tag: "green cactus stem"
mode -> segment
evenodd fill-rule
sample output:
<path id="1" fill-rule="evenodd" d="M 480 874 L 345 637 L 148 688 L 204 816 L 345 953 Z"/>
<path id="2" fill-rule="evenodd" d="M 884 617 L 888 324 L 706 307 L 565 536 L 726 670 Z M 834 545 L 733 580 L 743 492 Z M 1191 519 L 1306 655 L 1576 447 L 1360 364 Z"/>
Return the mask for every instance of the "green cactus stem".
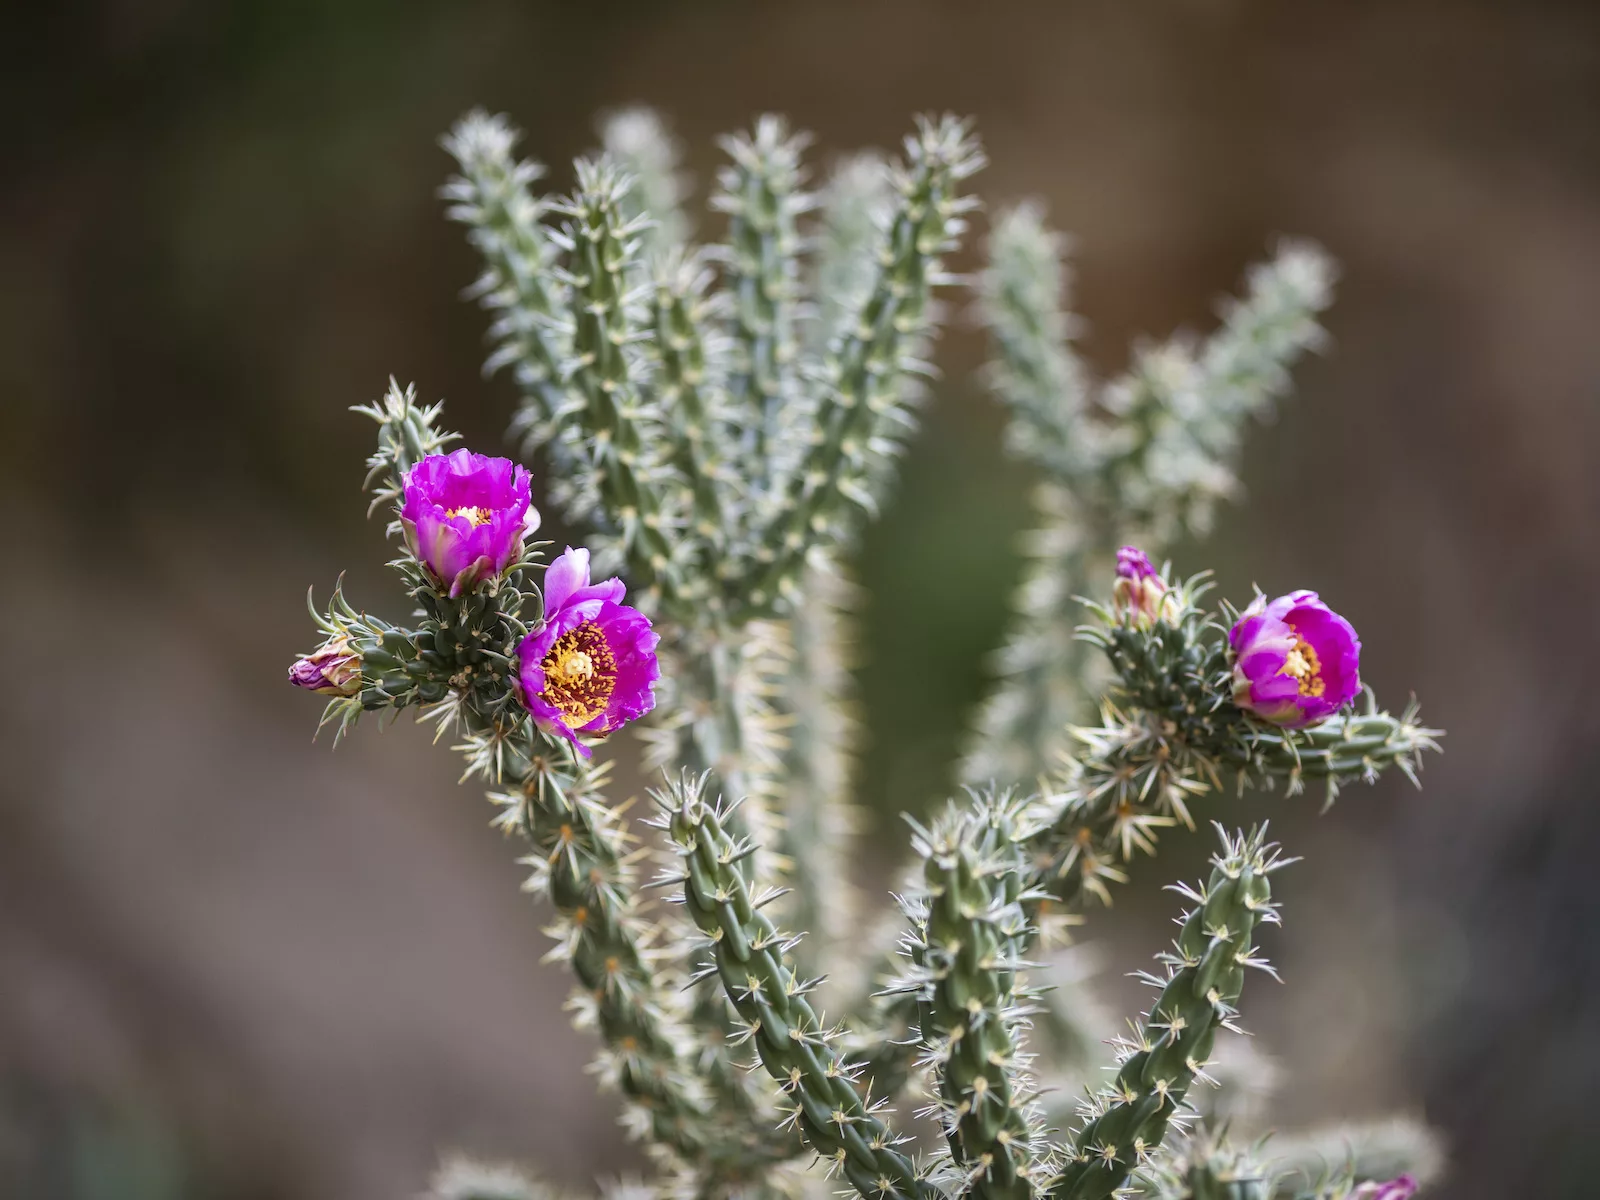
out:
<path id="1" fill-rule="evenodd" d="M 912 843 L 925 868 L 916 966 L 901 986 L 914 989 L 921 1004 L 921 1037 L 925 1064 L 933 1069 L 938 1082 L 940 1115 L 955 1164 L 967 1175 L 967 1194 L 977 1200 L 1029 1200 L 1035 1193 L 1037 1119 L 1021 1045 L 1031 998 L 1019 988 L 1018 972 L 1027 966 L 1021 955 L 1030 935 L 1022 901 L 1029 870 L 1021 849 L 1026 836 L 1025 805 L 1009 794 L 976 796 L 970 809 L 954 808 L 930 830 L 918 828 Z"/>
<path id="2" fill-rule="evenodd" d="M 1124 1186 L 1133 1171 L 1146 1165 L 1159 1149 L 1192 1084 L 1207 1063 L 1218 1028 L 1232 1027 L 1247 968 L 1269 969 L 1253 950 L 1252 937 L 1258 923 L 1276 921 L 1269 876 L 1286 863 L 1265 840 L 1265 826 L 1247 835 L 1223 836 L 1223 849 L 1213 860 L 1213 873 L 1202 889 L 1181 889 L 1194 906 L 1186 915 L 1172 952 L 1161 956 L 1166 975 L 1147 978 L 1162 990 L 1133 1040 L 1123 1044 L 1124 1055 L 1114 1082 L 1091 1098 L 1060 1175 L 1050 1186 L 1050 1200 L 1103 1200 Z"/>
<path id="3" fill-rule="evenodd" d="M 682 885 L 682 899 L 696 926 L 708 937 L 706 974 L 715 973 L 743 1022 L 761 1065 L 791 1099 L 790 1120 L 817 1155 L 869 1200 L 939 1200 L 940 1194 L 914 1162 L 898 1148 L 902 1141 L 881 1118 L 882 1106 L 856 1088 L 854 1067 L 845 1060 L 837 1045 L 838 1031 L 826 1028 L 806 998 L 815 982 L 798 979 L 785 958 L 793 939 L 779 932 L 759 909 L 768 896 L 753 895 L 740 864 L 752 848 L 725 832 L 726 811 L 719 812 L 702 798 L 700 781 L 686 775 L 654 795 L 663 814 L 660 822 L 678 851 L 682 873 L 664 882 Z"/>

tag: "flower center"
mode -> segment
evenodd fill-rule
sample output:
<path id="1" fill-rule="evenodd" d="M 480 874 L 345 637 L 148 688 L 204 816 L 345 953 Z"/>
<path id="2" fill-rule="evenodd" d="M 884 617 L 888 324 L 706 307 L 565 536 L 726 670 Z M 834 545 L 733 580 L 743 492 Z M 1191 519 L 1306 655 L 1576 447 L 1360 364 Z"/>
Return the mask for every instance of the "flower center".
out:
<path id="1" fill-rule="evenodd" d="M 1319 697 L 1325 693 L 1326 684 L 1321 674 L 1320 660 L 1314 648 L 1303 638 L 1297 635 L 1294 647 L 1288 652 L 1284 664 L 1279 673 L 1291 676 L 1297 680 L 1300 696 Z"/>
<path id="2" fill-rule="evenodd" d="M 492 509 L 480 506 L 463 506 L 444 510 L 447 518 L 464 517 L 474 526 L 478 526 L 489 523 L 493 517 Z"/>
<path id="3" fill-rule="evenodd" d="M 590 722 L 604 711 L 616 683 L 615 660 L 599 626 L 593 622 L 586 621 L 559 637 L 541 661 L 546 683 L 539 697 L 558 711 L 569 728 L 577 728 Z"/>

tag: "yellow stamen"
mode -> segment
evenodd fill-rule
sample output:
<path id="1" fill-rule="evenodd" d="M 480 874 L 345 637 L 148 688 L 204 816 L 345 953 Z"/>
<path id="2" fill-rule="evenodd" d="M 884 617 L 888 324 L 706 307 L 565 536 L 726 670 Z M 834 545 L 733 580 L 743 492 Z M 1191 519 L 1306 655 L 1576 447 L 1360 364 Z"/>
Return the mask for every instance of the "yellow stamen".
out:
<path id="1" fill-rule="evenodd" d="M 479 506 L 463 506 L 445 510 L 445 515 L 451 518 L 458 517 L 465 517 L 475 526 L 482 525 L 490 522 L 494 513 L 489 509 Z"/>
<path id="2" fill-rule="evenodd" d="M 1325 693 L 1326 683 L 1322 677 L 1319 657 L 1313 647 L 1303 638 L 1297 634 L 1293 648 L 1288 652 L 1284 664 L 1279 672 L 1297 679 L 1300 696 L 1319 697 Z"/>
<path id="3" fill-rule="evenodd" d="M 557 710 L 568 728 L 577 728 L 590 722 L 604 711 L 615 685 L 616 673 L 615 660 L 599 626 L 586 621 L 559 637 L 541 661 L 546 683 L 539 697 Z"/>

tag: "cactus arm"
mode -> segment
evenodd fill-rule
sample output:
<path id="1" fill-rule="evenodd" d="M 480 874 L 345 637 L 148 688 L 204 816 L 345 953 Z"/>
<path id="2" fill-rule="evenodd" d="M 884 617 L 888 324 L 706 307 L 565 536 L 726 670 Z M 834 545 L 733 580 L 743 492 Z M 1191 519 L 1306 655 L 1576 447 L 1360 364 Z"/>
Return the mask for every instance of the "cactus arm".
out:
<path id="1" fill-rule="evenodd" d="M 752 490 L 763 498 L 774 494 L 794 467 L 800 400 L 796 330 L 801 243 L 797 219 L 815 205 L 805 190 L 801 154 L 810 137 L 790 132 L 782 118 L 770 114 L 760 118 L 752 132 L 723 138 L 720 145 L 732 161 L 721 172 L 711 207 L 730 216 L 727 241 L 720 249 L 725 265 L 725 281 L 732 308 L 732 331 L 737 364 L 730 376 L 730 398 L 748 432 L 740 453 L 751 475 Z"/>
<path id="2" fill-rule="evenodd" d="M 1198 347 L 1182 335 L 1138 354 L 1128 372 L 1105 386 L 1094 386 L 1073 353 L 1060 239 L 1046 230 L 1036 211 L 1023 208 L 1000 220 L 992 237 L 980 311 L 993 341 L 991 377 L 1011 412 L 1007 445 L 1043 469 L 1044 481 L 1035 497 L 1041 523 L 1026 545 L 1029 561 L 1016 603 L 1017 617 L 998 660 L 1001 682 L 984 704 L 963 771 L 965 778 L 1029 783 L 1052 770 L 1068 745 L 1065 729 L 1087 716 L 1088 698 L 1098 692 L 1093 660 L 1065 629 L 1060 612 L 1104 574 L 1119 543 L 1137 540 L 1159 560 L 1180 535 L 1208 533 L 1216 503 L 1238 494 L 1234 472 L 1246 422 L 1288 391 L 1290 366 L 1325 341 L 1317 316 L 1331 301 L 1334 269 L 1324 253 L 1308 243 L 1285 242 L 1272 259 L 1251 269 L 1244 297 L 1223 304 L 1223 325 Z"/>
<path id="3" fill-rule="evenodd" d="M 908 164 L 895 175 L 897 198 L 880 269 L 852 333 L 842 339 L 827 368 L 827 379 L 814 412 L 810 444 L 773 518 L 756 541 L 753 570 L 737 591 L 738 610 L 759 614 L 794 602 L 807 552 L 820 541 L 840 542 L 853 530 L 852 512 L 873 507 L 872 491 L 885 462 L 896 452 L 910 423 L 903 378 L 926 369 L 914 353 L 935 325 L 929 303 L 935 286 L 946 281 L 939 262 L 957 243 L 973 201 L 959 194 L 959 183 L 982 167 L 982 157 L 964 122 L 946 118 L 920 122 L 917 135 L 907 139 Z"/>
<path id="4" fill-rule="evenodd" d="M 1264 830 L 1224 838 L 1209 881 L 1202 890 L 1182 889 L 1195 905 L 1186 915 L 1172 953 L 1161 956 L 1167 972 L 1159 982 L 1160 996 L 1129 1043 L 1113 1084 L 1091 1098 L 1060 1175 L 1050 1186 L 1050 1200 L 1102 1200 L 1123 1187 L 1134 1170 L 1145 1165 L 1159 1148 L 1192 1083 L 1208 1059 L 1218 1028 L 1232 1026 L 1247 967 L 1266 967 L 1254 953 L 1251 940 L 1257 923 L 1277 921 L 1268 877 L 1286 862 L 1264 841 Z"/>
<path id="5" fill-rule="evenodd" d="M 851 835 L 858 826 L 858 813 L 850 801 L 855 749 L 860 736 L 848 700 L 852 683 L 848 658 L 853 644 L 852 586 L 832 564 L 814 563 L 807 572 L 803 599 L 787 622 L 770 622 L 774 641 L 782 634 L 787 654 L 774 672 L 774 704 L 785 742 L 780 769 L 781 819 L 777 822 L 776 855 L 789 890 L 781 903 L 784 922 L 809 934 L 793 951 L 802 974 L 832 976 L 847 971 L 861 948 L 851 929 L 861 905 L 849 873 Z"/>
<path id="6" fill-rule="evenodd" d="M 642 233 L 646 262 L 670 253 L 687 242 L 691 234 L 691 222 L 682 205 L 690 189 L 680 166 L 681 148 L 656 111 L 640 105 L 607 114 L 600 123 L 603 152 L 633 178 L 634 184 L 622 202 L 626 221 L 642 218 L 645 223 Z"/>
<path id="7" fill-rule="evenodd" d="M 669 462 L 691 491 L 688 534 L 702 549 L 693 567 L 709 576 L 721 569 L 727 537 L 739 518 L 741 482 L 735 469 L 734 417 L 726 395 L 728 340 L 719 333 L 716 314 L 723 296 L 708 292 L 712 276 L 702 254 L 672 250 L 656 258 L 652 299 L 652 348 L 656 369 L 651 384 L 669 440 Z M 714 593 L 707 597 L 707 618 L 716 617 L 721 595 Z"/>
<path id="8" fill-rule="evenodd" d="M 331 636 L 341 636 L 361 654 L 361 692 L 335 701 L 354 710 L 432 703 L 428 716 L 461 729 L 468 776 L 488 783 L 500 813 L 495 824 L 528 842 L 529 891 L 547 897 L 557 912 L 552 957 L 566 962 L 579 982 L 573 1005 L 579 1023 L 594 1028 L 602 1042 L 597 1074 L 625 1097 L 624 1124 L 674 1172 L 714 1188 L 758 1174 L 798 1149 L 769 1134 L 778 1117 L 758 1095 L 724 1086 L 731 1071 L 725 1051 L 706 1042 L 693 1027 L 660 928 L 641 911 L 631 840 L 619 812 L 602 794 L 606 768 L 579 757 L 568 741 L 539 733 L 515 698 L 508 653 L 539 615 L 539 593 L 522 579 L 528 564 L 516 564 L 496 586 L 453 598 L 440 593 L 408 553 L 395 560 L 423 617 L 417 630 L 400 629 L 355 612 L 338 596 L 318 623 Z M 414 391 L 392 387 L 383 401 L 360 410 L 379 422 L 378 449 L 369 462 L 368 487 L 392 507 L 409 466 L 428 449 L 455 437 L 434 428 L 439 409 L 416 406 Z"/>
<path id="9" fill-rule="evenodd" d="M 1021 956 L 1030 935 L 1021 900 L 1028 868 L 1019 849 L 1026 832 L 1017 827 L 1023 808 L 1011 795 L 978 796 L 971 811 L 954 810 L 931 831 L 918 831 L 913 844 L 925 867 L 917 966 L 906 979 L 921 1000 L 921 1038 L 925 1064 L 935 1069 L 939 1110 L 954 1163 L 966 1175 L 966 1194 L 976 1200 L 1031 1200 L 1035 1192 L 1038 1117 L 1021 1047 L 1030 997 L 1019 988 L 1018 972 L 1026 966 Z"/>
<path id="10" fill-rule="evenodd" d="M 880 1117 L 881 1106 L 857 1089 L 854 1070 L 837 1047 L 838 1032 L 826 1029 L 806 998 L 814 983 L 798 979 L 784 957 L 790 938 L 779 933 L 759 909 L 764 897 L 753 897 L 741 863 L 751 848 L 724 831 L 724 816 L 703 801 L 700 782 L 686 776 L 656 794 L 664 826 L 681 859 L 682 899 L 697 927 L 707 936 L 711 963 L 705 970 L 715 973 L 745 1024 L 760 1063 L 792 1100 L 791 1118 L 809 1146 L 867 1200 L 938 1200 L 939 1195 L 922 1170 L 897 1147 L 901 1140 Z"/>
<path id="11" fill-rule="evenodd" d="M 495 317 L 488 334 L 494 348 L 484 368 L 488 375 L 510 365 L 522 398 L 513 426 L 529 448 L 550 442 L 565 395 L 562 365 L 570 354 L 568 333 L 556 316 L 567 306 L 566 287 L 551 269 L 560 252 L 542 221 L 550 206 L 530 188 L 545 173 L 542 165 L 513 157 L 518 134 L 504 117 L 475 111 L 460 119 L 442 143 L 461 169 L 443 188 L 449 218 L 468 227 L 468 240 L 483 258 L 483 271 L 470 293 Z"/>
<path id="12" fill-rule="evenodd" d="M 573 1004 L 579 1024 L 593 1027 L 604 1043 L 597 1065 L 600 1078 L 625 1096 L 624 1126 L 661 1150 L 672 1166 L 717 1176 L 739 1176 L 787 1155 L 790 1149 L 768 1135 L 765 1120 L 743 1126 L 712 1106 L 697 1066 L 701 1050 L 687 1020 L 677 981 L 659 968 L 653 927 L 640 911 L 628 837 L 616 810 L 601 793 L 605 767 L 593 767 L 567 749 L 534 733 L 526 720 L 510 730 L 471 734 L 463 742 L 469 775 L 493 784 L 490 799 L 499 809 L 496 825 L 523 838 L 531 852 L 521 861 L 532 870 L 525 890 L 547 898 L 557 912 L 553 957 L 566 962 L 579 983 Z"/>
<path id="13" fill-rule="evenodd" d="M 978 279 L 978 312 L 994 343 L 987 379 L 1009 409 L 1007 448 L 1016 457 L 1035 463 L 1057 477 L 1077 475 L 1092 451 L 1085 429 L 1093 399 L 1090 372 L 1071 346 L 1079 323 L 1070 310 L 1070 276 L 1066 261 L 1066 237 L 1047 228 L 1040 207 L 1025 203 L 998 216 L 988 242 L 988 263 Z"/>
<path id="14" fill-rule="evenodd" d="M 1103 651 L 1114 676 L 1099 726 L 1074 728 L 1080 751 L 1040 802 L 1051 814 L 1034 846 L 1040 886 L 1050 894 L 1045 913 L 1079 907 L 1087 898 L 1110 902 L 1109 884 L 1126 879 L 1125 866 L 1136 850 L 1152 854 L 1160 830 L 1179 824 L 1193 829 L 1192 805 L 1231 777 L 1237 788 L 1285 786 L 1292 795 L 1310 779 L 1321 779 L 1331 799 L 1342 784 L 1371 781 L 1390 766 L 1416 782 L 1422 754 L 1438 750 L 1439 731 L 1419 725 L 1414 702 L 1397 717 L 1379 709 L 1369 689 L 1358 712 L 1345 712 L 1304 730 L 1281 729 L 1245 715 L 1230 700 L 1231 671 L 1224 628 L 1196 605 L 1208 586 L 1200 577 L 1174 590 L 1177 606 L 1173 619 L 1142 627 L 1120 622 L 1101 610 L 1099 624 L 1083 631 L 1085 640 Z"/>
<path id="15" fill-rule="evenodd" d="M 1439 749 L 1440 732 L 1419 724 L 1414 701 L 1399 717 L 1382 711 L 1369 690 L 1358 707 L 1303 730 L 1285 730 L 1244 715 L 1230 700 L 1230 667 L 1223 627 L 1197 606 L 1208 585 L 1198 578 L 1175 590 L 1174 619 L 1143 627 L 1120 622 L 1101 609 L 1099 625 L 1080 631 L 1084 644 L 1103 653 L 1113 681 L 1099 726 L 1075 728 L 1078 751 L 1047 783 L 1034 815 L 1039 826 L 1026 845 L 1033 871 L 1028 915 L 1048 940 L 1092 903 L 1110 904 L 1113 884 L 1125 882 L 1135 852 L 1154 854 L 1161 831 L 1181 824 L 1193 829 L 1195 805 L 1231 777 L 1236 787 L 1270 788 L 1282 782 L 1290 794 L 1319 779 L 1332 799 L 1342 785 L 1372 781 L 1391 766 L 1416 783 L 1423 754 Z M 900 1033 L 912 1019 L 906 996 L 881 997 L 852 1043 L 879 1088 L 891 1093 L 905 1079 L 910 1055 Z"/>
<path id="16" fill-rule="evenodd" d="M 485 305 L 500 314 L 490 335 L 499 344 L 486 369 L 514 364 L 525 402 L 514 426 L 527 432 L 527 445 L 548 444 L 561 471 L 557 498 L 572 517 L 600 526 L 648 602 L 673 603 L 683 579 L 679 561 L 688 548 L 667 538 L 691 503 L 685 484 L 659 452 L 659 414 L 643 387 L 647 368 L 639 343 L 649 338 L 648 320 L 634 282 L 642 267 L 642 233 L 650 222 L 629 207 L 633 178 L 609 159 L 579 162 L 577 192 L 564 202 L 537 199 L 528 188 L 541 169 L 511 157 L 516 134 L 503 119 L 475 113 L 461 120 L 445 143 L 463 172 L 445 190 L 452 218 L 469 225 L 469 238 L 485 258 L 485 272 L 477 288 Z M 559 232 L 543 224 L 547 212 L 565 219 Z"/>
<path id="17" fill-rule="evenodd" d="M 992 340 L 988 382 L 1009 409 L 1005 446 L 1011 454 L 1038 467 L 1044 476 L 1033 498 L 1040 526 L 1024 539 L 1025 571 L 1014 602 L 1016 615 L 996 661 L 1000 682 L 983 703 L 961 770 L 968 783 L 991 779 L 1004 783 L 1029 783 L 1056 766 L 1050 752 L 1067 722 L 1080 718 L 1089 686 L 1084 674 L 1090 658 L 1061 617 L 1084 587 L 1092 543 L 1076 484 L 1094 458 L 1098 431 L 1092 422 L 1095 383 L 1071 344 L 1079 323 L 1071 311 L 1066 239 L 1046 226 L 1041 208 L 1025 203 L 998 216 L 988 242 L 988 263 L 979 276 L 978 314 Z"/>
<path id="18" fill-rule="evenodd" d="M 578 186 L 571 199 L 553 207 L 565 218 L 560 238 L 565 250 L 573 356 L 563 367 L 571 409 L 560 430 L 581 473 L 573 481 L 573 513 L 605 526 L 634 583 L 651 607 L 689 601 L 694 586 L 682 573 L 683 542 L 671 537 L 688 506 L 684 485 L 661 454 L 660 412 L 640 387 L 648 366 L 639 344 L 650 338 L 641 299 L 628 278 L 641 253 L 639 219 L 628 221 L 621 206 L 631 187 L 631 179 L 609 160 L 577 162 Z"/>
<path id="19" fill-rule="evenodd" d="M 876 154 L 864 153 L 850 157 L 838 165 L 819 194 L 820 228 L 814 239 L 811 293 L 814 305 L 804 324 L 805 346 L 819 362 L 848 335 L 873 286 L 876 264 L 880 259 L 891 211 L 892 181 L 888 164 Z"/>

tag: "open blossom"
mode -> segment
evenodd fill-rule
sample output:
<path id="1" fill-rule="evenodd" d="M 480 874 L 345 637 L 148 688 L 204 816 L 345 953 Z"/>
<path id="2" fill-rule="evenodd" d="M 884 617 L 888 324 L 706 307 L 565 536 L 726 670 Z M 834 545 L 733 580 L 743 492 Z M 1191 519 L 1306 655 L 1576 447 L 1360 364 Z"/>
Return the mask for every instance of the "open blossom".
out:
<path id="1" fill-rule="evenodd" d="M 1229 642 L 1234 652 L 1233 698 L 1240 707 L 1262 719 L 1287 728 L 1300 728 L 1326 718 L 1352 699 L 1359 690 L 1360 641 L 1350 623 L 1323 604 L 1315 592 L 1301 590 L 1269 601 L 1259 595 L 1229 632 Z"/>
<path id="2" fill-rule="evenodd" d="M 400 518 L 412 551 L 452 597 L 504 572 L 521 553 L 525 536 L 537 528 L 540 515 L 531 505 L 529 472 L 505 458 L 491 458 L 461 449 L 447 455 L 431 455 L 419 461 L 407 476 Z"/>
<path id="3" fill-rule="evenodd" d="M 1403 1174 L 1395 1179 L 1386 1182 L 1368 1181 L 1361 1184 L 1350 1194 L 1350 1200 L 1410 1200 L 1415 1195 L 1418 1186 L 1416 1180 L 1409 1174 Z"/>
<path id="4" fill-rule="evenodd" d="M 586 758 L 591 753 L 577 737 L 577 732 L 606 734 L 647 713 L 654 705 L 653 684 L 661 676 L 655 649 L 659 639 L 644 614 L 621 603 L 626 589 L 617 577 L 595 584 L 590 582 L 589 550 L 569 548 L 549 566 L 544 583 L 545 620 L 518 648 L 522 700 L 542 728 L 568 738 Z"/>
<path id="5" fill-rule="evenodd" d="M 1144 552 L 1136 547 L 1124 546 L 1117 551 L 1116 577 L 1113 586 L 1113 610 L 1119 616 L 1143 624 L 1176 616 L 1177 605 L 1167 585 Z"/>
<path id="6" fill-rule="evenodd" d="M 351 646 L 346 637 L 340 636 L 332 639 L 310 654 L 299 656 L 288 671 L 289 682 L 295 686 L 325 695 L 352 696 L 361 691 L 361 656 Z"/>

